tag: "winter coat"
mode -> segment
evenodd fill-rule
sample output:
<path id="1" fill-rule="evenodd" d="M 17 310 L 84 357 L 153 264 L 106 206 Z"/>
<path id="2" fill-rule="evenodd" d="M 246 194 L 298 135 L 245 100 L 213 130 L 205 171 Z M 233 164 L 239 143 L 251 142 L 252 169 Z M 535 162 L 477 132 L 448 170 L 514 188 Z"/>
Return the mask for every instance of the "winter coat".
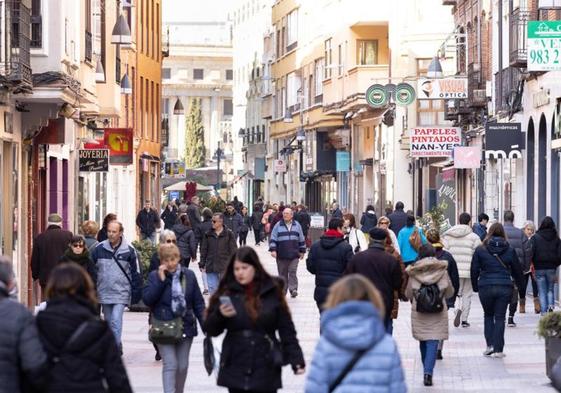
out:
<path id="1" fill-rule="evenodd" d="M 171 308 L 172 292 L 171 288 L 172 282 L 172 275 L 166 272 L 166 278 L 163 282 L 159 276 L 158 271 L 152 271 L 148 276 L 148 281 L 143 290 L 143 303 L 149 307 L 154 318 L 164 321 L 171 320 L 175 318 Z M 186 312 L 183 318 L 183 326 L 184 337 L 191 338 L 197 336 L 197 319 L 202 327 L 204 319 L 203 315 L 205 308 L 205 303 L 198 284 L 195 274 L 188 268 L 182 266 L 180 279 L 184 280 L 185 286 Z"/>
<path id="2" fill-rule="evenodd" d="M 72 262 L 76 263 L 86 270 L 90 276 L 94 284 L 97 282 L 97 270 L 95 265 L 91 258 L 90 254 L 87 247 L 82 254 L 75 254 L 71 248 L 67 248 L 64 254 L 59 261 L 60 263 L 67 262 Z"/>
<path id="3" fill-rule="evenodd" d="M 122 237 L 121 243 L 115 251 L 108 240 L 100 243 L 94 250 L 92 254 L 92 259 L 96 266 L 97 270 L 97 293 L 100 304 L 129 304 L 131 299 L 131 284 L 123 272 L 117 265 L 113 256 L 114 254 L 132 282 L 137 282 L 137 276 L 141 274 L 136 255 L 135 249 Z"/>
<path id="4" fill-rule="evenodd" d="M 230 261 L 231 256 L 236 252 L 237 248 L 236 238 L 232 231 L 225 227 L 218 236 L 213 228 L 203 236 L 199 266 L 201 268 L 205 268 L 207 273 L 221 273 L 225 272 L 227 266 Z"/>
<path id="5" fill-rule="evenodd" d="M 194 231 L 201 225 L 201 215 L 199 210 L 199 206 L 193 203 L 192 203 L 188 205 L 187 209 L 187 213 L 189 220 L 190 224 Z"/>
<path id="6" fill-rule="evenodd" d="M 97 241 L 100 242 L 101 242 L 108 239 L 107 232 L 107 227 L 102 227 L 98 233 L 97 236 Z"/>
<path id="7" fill-rule="evenodd" d="M 200 248 L 202 245 L 202 240 L 205 234 L 212 229 L 212 218 L 207 218 L 203 222 L 202 221 L 198 227 L 193 227 L 193 229 L 197 243 L 197 244 Z"/>
<path id="8" fill-rule="evenodd" d="M 459 276 L 461 278 L 470 278 L 470 269 L 472 257 L 476 249 L 481 243 L 479 236 L 474 233 L 468 225 L 463 225 L 459 224 L 452 227 L 445 232 L 442 236 L 442 242 L 444 249 L 451 253 L 457 263 Z"/>
<path id="9" fill-rule="evenodd" d="M 346 239 L 351 246 L 353 251 L 353 253 L 357 253 L 361 251 L 364 251 L 368 249 L 368 243 L 365 236 L 363 232 L 355 228 L 350 228 L 349 232 Z"/>
<path id="10" fill-rule="evenodd" d="M 394 340 L 386 332 L 378 311 L 369 301 L 348 301 L 324 312 L 321 319 L 322 333 L 315 350 L 305 386 L 305 393 L 328 393 L 329 387 L 351 360 L 355 353 L 360 350 L 367 350 L 361 358 L 343 380 L 336 391 L 350 393 L 406 392 L 407 390 L 399 353 Z"/>
<path id="11" fill-rule="evenodd" d="M 397 253 L 401 255 L 401 250 L 399 244 L 399 243 L 395 234 L 392 230 L 388 230 L 389 235 L 391 239 L 394 249 Z"/>
<path id="12" fill-rule="evenodd" d="M 410 242 L 410 238 L 415 228 L 418 230 L 420 235 L 422 244 L 427 244 L 427 240 L 425 236 L 424 232 L 421 228 L 414 226 L 409 227 L 405 226 L 400 230 L 397 238 L 400 251 L 404 263 L 409 264 L 415 261 L 418 257 L 418 253 L 413 247 Z"/>
<path id="13" fill-rule="evenodd" d="M 164 222 L 164 228 L 167 229 L 172 229 L 172 228 L 175 224 L 177 220 L 178 214 L 177 208 L 176 207 L 172 207 L 171 211 L 167 206 L 162 213 L 160 217 Z"/>
<path id="14" fill-rule="evenodd" d="M 300 254 L 304 254 L 306 251 L 305 239 L 299 223 L 293 220 L 290 229 L 288 227 L 284 220 L 280 220 L 274 227 L 271 233 L 269 245 L 269 251 L 271 252 L 275 251 L 277 254 L 277 259 L 286 260 L 291 260 L 299 258 Z"/>
<path id="15" fill-rule="evenodd" d="M 523 288 L 523 278 L 522 269 L 516 252 L 504 238 L 500 237 L 492 237 L 488 242 L 488 244 L 479 246 L 473 256 L 471 267 L 471 278 L 473 291 L 478 292 L 479 287 L 503 285 L 512 287 L 513 283 L 513 278 L 519 288 Z"/>
<path id="16" fill-rule="evenodd" d="M 407 223 L 407 214 L 402 210 L 404 209 L 399 209 L 388 215 L 388 219 L 390 220 L 390 224 L 389 228 L 393 231 L 396 236 L 398 236 L 401 229 L 405 227 Z"/>
<path id="17" fill-rule="evenodd" d="M 139 212 L 136 219 L 136 224 L 140 229 L 140 233 L 148 237 L 157 230 L 155 229 L 160 227 L 160 218 L 156 211 L 152 208 L 147 211 L 147 210 L 143 208 Z"/>
<path id="18" fill-rule="evenodd" d="M 399 311 L 399 300 L 408 300 L 405 296 L 405 291 L 407 284 L 408 278 L 403 261 L 399 253 L 394 249 L 389 251 L 386 247 L 386 251 L 395 258 L 399 265 L 400 270 L 401 274 L 401 288 L 397 291 L 394 290 L 392 307 L 390 315 L 391 319 L 397 319 Z M 388 231 L 392 233 L 392 231 Z"/>
<path id="19" fill-rule="evenodd" d="M 309 214 L 306 210 L 301 210 L 294 215 L 294 219 L 301 225 L 304 236 L 306 237 L 308 233 L 311 223 L 311 218 Z"/>
<path id="20" fill-rule="evenodd" d="M 224 226 L 232 231 L 236 237 L 238 236 L 241 228 L 243 224 L 243 220 L 242 216 L 238 213 L 234 211 L 233 214 L 225 213 L 224 214 Z"/>
<path id="21" fill-rule="evenodd" d="M 259 210 L 254 210 L 251 216 L 250 221 L 252 229 L 257 232 L 260 231 L 262 226 L 263 212 Z"/>
<path id="22" fill-rule="evenodd" d="M 244 232 L 245 233 L 249 232 L 251 225 L 250 216 L 248 215 L 241 215 L 242 220 L 241 225 L 239 231 L 240 233 Z"/>
<path id="23" fill-rule="evenodd" d="M 155 270 L 158 270 L 161 263 L 157 249 L 152 255 L 150 261 L 148 272 L 151 272 Z"/>
<path id="24" fill-rule="evenodd" d="M 544 230 L 538 230 L 531 239 L 532 257 L 532 261 L 536 270 L 556 269 L 561 263 L 561 241 L 556 231 L 548 229 Z"/>
<path id="25" fill-rule="evenodd" d="M 189 227 L 180 223 L 173 225 L 173 231 L 175 234 L 177 241 L 177 247 L 179 248 L 181 257 L 184 262 L 187 263 L 192 259 L 195 260 L 197 256 L 197 245 L 195 235 L 193 230 Z"/>
<path id="26" fill-rule="evenodd" d="M 95 237 L 85 236 L 85 242 L 86 248 L 90 254 L 97 245 L 99 242 Z"/>
<path id="27" fill-rule="evenodd" d="M 49 225 L 46 230 L 35 238 L 32 251 L 31 262 L 32 278 L 39 281 L 40 285 L 44 287 L 47 283 L 49 277 L 52 270 L 56 265 L 66 250 L 72 238 L 72 233 L 63 229 L 56 225 Z"/>
<path id="28" fill-rule="evenodd" d="M 249 316 L 244 305 L 246 296 L 244 287 L 235 282 L 231 283 L 227 289 L 226 295 L 230 296 L 233 305 L 236 310 L 236 315 L 230 318 L 224 317 L 220 312 L 217 304 L 213 304 L 209 307 L 204 327 L 209 336 L 218 336 L 226 330 L 226 335 L 223 341 L 217 385 L 235 389 L 257 391 L 267 391 L 276 390 L 282 388 L 281 375 L 281 367 L 273 365 L 272 358 L 271 341 L 282 350 L 284 363 L 292 365 L 293 370 L 298 366 L 304 367 L 305 363 L 290 313 L 285 302 L 281 300 L 284 295 L 278 280 L 266 278 L 261 284 L 259 293 L 260 307 L 257 319 L 254 323 Z M 280 346 L 277 336 L 277 331 L 280 339 Z"/>
<path id="29" fill-rule="evenodd" d="M 346 242 L 342 236 L 335 236 L 330 233 L 324 235 L 312 245 L 306 262 L 306 266 L 308 271 L 315 276 L 315 282 L 314 299 L 320 309 L 327 297 L 329 287 L 340 278 L 342 277 L 348 264 L 353 256 L 352 247 Z"/>
<path id="30" fill-rule="evenodd" d="M 433 245 L 436 251 L 436 259 L 445 261 L 448 263 L 447 270 L 450 280 L 454 289 L 454 292 L 452 297 L 446 299 L 448 308 L 454 308 L 455 302 L 459 289 L 460 283 L 458 271 L 456 262 L 452 255 L 447 251 L 443 250 L 442 246 Z"/>
<path id="31" fill-rule="evenodd" d="M 516 227 L 511 223 L 505 223 L 504 228 L 506 236 L 506 239 L 510 245 L 516 252 L 518 258 L 518 262 L 523 266 L 523 271 L 524 269 L 526 258 L 525 254 L 526 242 L 529 240 L 522 230 Z"/>
<path id="32" fill-rule="evenodd" d="M 331 218 L 338 218 L 342 219 L 343 218 L 343 214 L 340 208 L 337 208 L 333 210 L 331 214 Z"/>
<path id="33" fill-rule="evenodd" d="M 0 288 L 0 318 L 2 325 L 0 332 L 0 383 L 0 393 L 19 393 L 24 391 L 25 387 L 20 382 L 28 383 L 33 387 L 38 389 L 44 386 L 48 377 L 48 366 L 47 357 L 39 338 L 33 315 L 29 312 L 25 306 L 9 298 L 8 292 Z"/>
<path id="34" fill-rule="evenodd" d="M 420 341 L 433 340 L 448 340 L 448 314 L 446 304 L 446 300 L 454 295 L 454 289 L 447 272 L 447 262 L 438 260 L 432 257 L 424 258 L 407 267 L 407 272 L 409 276 L 409 280 L 405 295 L 411 300 L 411 315 L 412 333 L 414 338 Z M 417 303 L 415 299 L 415 294 L 420 288 L 422 284 L 427 285 L 437 284 L 441 294 L 443 297 L 442 301 L 444 305 L 443 310 L 439 313 L 422 313 L 416 311 Z"/>
<path id="35" fill-rule="evenodd" d="M 374 211 L 370 210 L 366 212 L 363 212 L 360 222 L 361 226 L 361 231 L 367 234 L 369 231 L 377 226 L 378 220 L 377 216 Z"/>
<path id="36" fill-rule="evenodd" d="M 87 393 L 124 392 L 132 392 L 124 366 L 113 334 L 106 322 L 98 318 L 95 307 L 82 298 L 61 298 L 48 300 L 46 309 L 37 315 L 37 324 L 41 340 L 51 361 L 50 378 L 47 393 L 53 393 L 82 392 Z M 71 343 L 69 340 L 78 328 L 84 329 Z"/>
<path id="37" fill-rule="evenodd" d="M 400 291 L 402 280 L 402 275 L 399 263 L 393 256 L 386 252 L 383 245 L 377 241 L 373 241 L 367 250 L 354 255 L 347 267 L 345 274 L 352 274 L 356 273 L 361 274 L 370 280 L 375 287 L 379 290 L 383 298 L 386 312 L 385 319 L 389 318 L 392 310 L 394 295 L 394 291 Z"/>
<path id="38" fill-rule="evenodd" d="M 485 238 L 487 234 L 487 228 L 486 226 L 481 224 L 482 223 L 477 223 L 473 225 L 473 232 L 478 235 L 481 241 L 483 241 Z"/>

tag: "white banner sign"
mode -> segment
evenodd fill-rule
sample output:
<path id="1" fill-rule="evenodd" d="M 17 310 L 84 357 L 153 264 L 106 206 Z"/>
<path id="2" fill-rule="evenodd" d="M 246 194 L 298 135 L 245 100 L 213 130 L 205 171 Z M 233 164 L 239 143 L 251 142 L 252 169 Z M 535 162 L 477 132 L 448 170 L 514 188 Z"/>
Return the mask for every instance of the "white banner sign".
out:
<path id="1" fill-rule="evenodd" d="M 417 99 L 467 99 L 468 95 L 468 82 L 467 78 L 453 78 L 431 79 L 422 78 L 418 80 L 417 95 Z"/>
<path id="2" fill-rule="evenodd" d="M 445 127 L 434 126 L 430 127 L 419 127 L 410 129 L 410 157 L 444 157 L 451 156 L 454 148 L 461 145 L 461 128 L 457 127 Z"/>
<path id="3" fill-rule="evenodd" d="M 274 161 L 274 171 L 277 172 L 286 172 L 287 168 L 287 164 L 286 161 L 282 159 L 279 159 Z"/>

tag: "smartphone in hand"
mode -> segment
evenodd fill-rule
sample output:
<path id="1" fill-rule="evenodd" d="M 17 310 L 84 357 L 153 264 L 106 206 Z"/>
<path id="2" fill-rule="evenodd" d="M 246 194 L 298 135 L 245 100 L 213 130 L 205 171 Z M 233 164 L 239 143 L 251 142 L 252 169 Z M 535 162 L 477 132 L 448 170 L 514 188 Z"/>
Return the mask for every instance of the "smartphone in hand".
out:
<path id="1" fill-rule="evenodd" d="M 229 306 L 233 308 L 234 308 L 233 305 L 231 298 L 228 296 L 220 296 L 219 298 L 221 306 L 222 305 Z"/>

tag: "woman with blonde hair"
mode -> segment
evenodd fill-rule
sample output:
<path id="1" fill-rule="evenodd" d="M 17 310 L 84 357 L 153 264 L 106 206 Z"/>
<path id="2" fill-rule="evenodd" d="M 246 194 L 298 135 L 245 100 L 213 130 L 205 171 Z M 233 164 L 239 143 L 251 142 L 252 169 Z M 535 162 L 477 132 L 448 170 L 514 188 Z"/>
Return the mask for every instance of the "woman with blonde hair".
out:
<path id="1" fill-rule="evenodd" d="M 391 224 L 391 223 L 390 219 L 386 216 L 381 216 L 378 220 L 378 227 L 386 230 L 389 234 L 394 249 L 397 254 L 401 254 L 400 248 L 399 245 L 397 238 L 395 234 L 392 230 L 388 229 Z"/>
<path id="2" fill-rule="evenodd" d="M 305 389 L 305 393 L 328 392 L 337 389 L 348 393 L 374 391 L 407 392 L 400 357 L 394 340 L 386 331 L 383 320 L 384 310 L 384 302 L 379 292 L 366 278 L 358 274 L 351 274 L 341 279 L 330 287 L 321 323 L 322 333 L 314 354 Z"/>

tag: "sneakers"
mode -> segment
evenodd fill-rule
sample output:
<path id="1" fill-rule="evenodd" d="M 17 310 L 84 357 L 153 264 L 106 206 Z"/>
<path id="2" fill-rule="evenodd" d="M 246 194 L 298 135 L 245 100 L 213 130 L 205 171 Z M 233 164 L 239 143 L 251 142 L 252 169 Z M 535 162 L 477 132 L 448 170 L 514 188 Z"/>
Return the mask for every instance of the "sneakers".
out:
<path id="1" fill-rule="evenodd" d="M 461 320 L 461 318 L 462 310 L 457 308 L 456 313 L 454 320 L 454 325 L 455 327 L 459 327 Z"/>
<path id="2" fill-rule="evenodd" d="M 516 327 L 516 323 L 514 321 L 513 317 L 509 317 L 508 320 L 507 326 L 510 327 Z"/>
<path id="3" fill-rule="evenodd" d="M 442 354 L 442 350 L 437 350 L 437 360 L 442 360 L 443 358 Z"/>
<path id="4" fill-rule="evenodd" d="M 494 352 L 494 350 L 492 346 L 488 346 L 486 350 L 483 353 L 484 356 L 491 356 Z"/>
<path id="5" fill-rule="evenodd" d="M 461 321 L 461 326 L 462 328 L 466 328 L 470 327 L 470 325 L 467 321 L 463 321 L 462 323 Z"/>
<path id="6" fill-rule="evenodd" d="M 156 352 L 155 357 L 155 361 L 161 361 L 162 357 L 161 359 L 161 356 L 159 352 Z"/>
<path id="7" fill-rule="evenodd" d="M 428 374 L 424 374 L 424 386 L 432 386 L 433 384 L 432 379 L 432 375 Z"/>
<path id="8" fill-rule="evenodd" d="M 298 295 L 298 294 L 297 290 L 292 290 L 294 291 L 290 291 L 290 293 L 292 298 L 296 298 Z"/>
<path id="9" fill-rule="evenodd" d="M 504 358 L 506 355 L 502 352 L 494 352 L 491 356 L 491 357 L 496 358 Z"/>

